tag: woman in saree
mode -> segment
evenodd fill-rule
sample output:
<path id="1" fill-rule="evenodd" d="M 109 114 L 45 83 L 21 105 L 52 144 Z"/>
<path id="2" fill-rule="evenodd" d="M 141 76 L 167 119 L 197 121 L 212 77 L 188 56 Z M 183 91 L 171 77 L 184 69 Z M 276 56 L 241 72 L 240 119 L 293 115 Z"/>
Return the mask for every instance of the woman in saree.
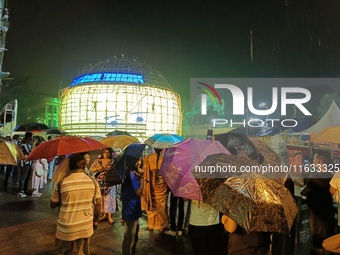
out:
<path id="1" fill-rule="evenodd" d="M 155 153 L 150 155 L 145 158 L 143 166 L 145 179 L 145 185 L 143 194 L 143 198 L 145 202 L 145 208 L 147 212 L 148 224 L 148 229 L 151 230 L 156 229 L 162 231 L 168 227 L 167 201 L 168 192 L 168 188 L 162 177 L 159 174 L 159 169 L 162 163 L 163 157 L 161 154 L 161 149 L 155 149 Z"/>

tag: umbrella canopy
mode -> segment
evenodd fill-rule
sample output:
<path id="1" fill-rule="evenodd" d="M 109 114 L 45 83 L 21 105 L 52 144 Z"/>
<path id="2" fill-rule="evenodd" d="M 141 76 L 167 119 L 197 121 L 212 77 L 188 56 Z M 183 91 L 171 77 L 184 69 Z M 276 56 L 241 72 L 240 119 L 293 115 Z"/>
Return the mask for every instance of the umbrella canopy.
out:
<path id="1" fill-rule="evenodd" d="M 0 139 L 0 164 L 5 165 L 17 165 L 17 161 L 19 160 L 23 160 L 25 157 L 21 150 L 20 149 L 16 144 L 15 142 L 11 141 L 7 141 L 4 139 Z"/>
<path id="2" fill-rule="evenodd" d="M 340 126 L 332 126 L 328 127 L 319 132 L 320 133 L 315 134 L 313 142 L 325 142 L 336 143 L 340 143 Z"/>
<path id="3" fill-rule="evenodd" d="M 106 184 L 109 186 L 115 185 L 123 182 L 128 173 L 129 170 L 134 169 L 134 167 L 137 162 L 141 157 L 146 146 L 146 144 L 142 143 L 134 143 L 125 147 L 121 153 L 116 157 L 114 163 L 113 168 L 110 169 L 106 175 Z"/>
<path id="4" fill-rule="evenodd" d="M 155 134 L 147 139 L 145 142 L 148 145 L 154 148 L 160 149 L 164 149 L 169 147 L 174 144 L 180 142 L 185 139 L 183 137 L 175 134 Z"/>
<path id="5" fill-rule="evenodd" d="M 49 130 L 45 130 L 46 134 L 66 134 L 66 132 L 64 132 L 58 129 L 47 129 Z"/>
<path id="6" fill-rule="evenodd" d="M 106 136 L 111 136 L 124 135 L 131 136 L 131 134 L 129 132 L 125 131 L 118 130 L 114 130 L 114 131 L 107 133 Z"/>
<path id="7" fill-rule="evenodd" d="M 17 126 L 14 130 L 15 131 L 21 131 L 25 132 L 30 131 L 39 130 L 41 131 L 45 129 L 49 129 L 50 128 L 46 125 L 42 123 L 38 123 L 32 122 L 30 123 L 29 123 L 22 125 Z"/>
<path id="8" fill-rule="evenodd" d="M 214 207 L 214 208 L 227 215 L 248 232 L 254 231 L 271 232 L 279 232 L 288 233 L 292 225 L 298 210 L 294 199 L 288 189 L 270 179 L 264 178 L 256 174 L 248 174 L 237 177 L 232 177 L 225 179 L 214 179 L 208 178 L 198 180 L 202 193 L 204 202 Z"/>
<path id="9" fill-rule="evenodd" d="M 242 151 L 245 151 L 247 155 L 251 157 L 256 160 L 260 164 L 269 166 L 283 166 L 284 163 L 280 155 L 279 155 L 271 148 L 265 143 L 259 140 L 247 136 L 242 134 L 230 133 L 219 134 L 215 135 L 215 139 L 219 141 L 227 148 L 233 148 L 237 147 L 242 149 Z M 283 170 L 278 172 L 270 173 L 266 174 L 266 177 L 272 178 L 276 178 L 276 181 L 282 184 L 285 182 L 287 175 Z"/>
<path id="10" fill-rule="evenodd" d="M 25 160 L 31 160 L 50 157 L 70 154 L 89 151 L 105 148 L 107 148 L 107 146 L 93 139 L 89 138 L 84 138 L 72 136 L 61 136 L 63 137 L 58 137 L 43 143 L 34 149 Z"/>
<path id="11" fill-rule="evenodd" d="M 108 147 L 110 147 L 114 149 L 117 148 L 122 149 L 126 147 L 128 145 L 133 143 L 137 143 L 140 141 L 136 138 L 131 136 L 125 135 L 119 135 L 115 136 L 109 136 L 100 141 Z"/>
<path id="12" fill-rule="evenodd" d="M 191 138 L 189 138 L 166 149 L 165 155 L 159 172 L 175 196 L 177 196 L 189 199 L 202 200 L 202 195 L 199 187 L 191 171 L 196 166 L 200 164 L 207 156 L 219 153 L 229 153 L 228 151 L 220 142 L 211 140 L 202 140 Z"/>

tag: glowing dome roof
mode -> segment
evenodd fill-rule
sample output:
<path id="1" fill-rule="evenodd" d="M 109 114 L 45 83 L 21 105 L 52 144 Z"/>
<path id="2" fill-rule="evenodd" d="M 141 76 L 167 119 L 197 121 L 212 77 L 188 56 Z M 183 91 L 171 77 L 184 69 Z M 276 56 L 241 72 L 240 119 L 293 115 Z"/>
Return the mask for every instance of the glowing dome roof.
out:
<path id="1" fill-rule="evenodd" d="M 137 62 L 135 59 L 121 58 L 114 57 L 100 62 L 94 65 L 89 65 L 83 68 L 81 75 L 75 78 L 69 87 L 92 83 L 101 83 L 101 82 L 118 84 L 116 83 L 134 83 L 138 84 L 149 85 L 166 88 L 172 89 L 170 85 L 161 73 L 159 72 L 149 64 Z"/>

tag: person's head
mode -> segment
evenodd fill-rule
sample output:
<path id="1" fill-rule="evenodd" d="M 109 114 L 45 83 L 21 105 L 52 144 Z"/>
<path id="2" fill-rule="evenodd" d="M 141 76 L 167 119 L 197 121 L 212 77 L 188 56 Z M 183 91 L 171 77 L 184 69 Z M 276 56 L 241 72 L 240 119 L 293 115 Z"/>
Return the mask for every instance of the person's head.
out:
<path id="1" fill-rule="evenodd" d="M 9 136 L 7 136 L 6 135 L 5 140 L 10 141 L 11 141 L 11 137 Z"/>
<path id="2" fill-rule="evenodd" d="M 316 164 L 331 164 L 333 163 L 331 157 L 330 153 L 326 151 L 318 151 L 318 152 L 314 154 L 313 163 Z"/>
<path id="3" fill-rule="evenodd" d="M 19 135 L 15 134 L 17 135 L 13 135 L 13 140 L 18 140 L 19 139 Z"/>
<path id="4" fill-rule="evenodd" d="M 252 151 L 248 156 L 250 159 L 255 160 L 258 164 L 262 164 L 264 160 L 264 158 L 262 154 L 256 151 Z"/>
<path id="5" fill-rule="evenodd" d="M 113 152 L 112 148 L 108 148 L 110 147 L 102 149 L 101 154 L 101 158 L 110 159 L 114 158 L 113 157 Z"/>
<path id="6" fill-rule="evenodd" d="M 86 161 L 86 165 L 88 165 L 89 164 L 91 159 L 90 156 L 89 152 L 84 152 L 82 153 L 81 153 Z"/>
<path id="7" fill-rule="evenodd" d="M 237 149 L 234 147 L 229 147 L 227 148 L 229 152 L 233 155 L 238 155 Z"/>
<path id="8" fill-rule="evenodd" d="M 31 141 L 33 136 L 33 133 L 28 131 L 28 132 L 25 133 L 25 137 L 24 137 L 26 141 Z"/>
<path id="9" fill-rule="evenodd" d="M 72 154 L 69 158 L 69 162 L 70 170 L 73 171 L 80 169 L 86 170 L 85 169 L 86 161 L 82 154 L 80 153 L 75 153 L 77 154 Z"/>

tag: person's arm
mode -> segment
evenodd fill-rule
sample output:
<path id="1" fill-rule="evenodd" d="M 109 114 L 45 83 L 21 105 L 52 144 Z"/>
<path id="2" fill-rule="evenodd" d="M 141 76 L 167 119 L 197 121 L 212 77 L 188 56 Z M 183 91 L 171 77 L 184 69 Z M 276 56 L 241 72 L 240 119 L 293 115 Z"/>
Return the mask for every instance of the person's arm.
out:
<path id="1" fill-rule="evenodd" d="M 139 181 L 139 188 L 135 190 L 135 192 L 139 197 L 142 196 L 143 191 L 144 187 L 144 176 L 145 175 L 141 174 L 135 172 L 138 177 Z"/>
<path id="2" fill-rule="evenodd" d="M 98 226 L 98 221 L 101 211 L 101 198 L 97 198 L 96 200 L 95 198 L 94 209 L 94 214 L 93 223 L 93 227 L 95 230 Z"/>
<path id="3" fill-rule="evenodd" d="M 101 160 L 99 159 L 95 159 L 95 160 L 92 165 L 91 165 L 89 169 L 90 169 L 91 172 L 99 172 L 103 170 L 103 165 L 101 164 Z"/>
<path id="4" fill-rule="evenodd" d="M 335 189 L 332 185 L 330 185 L 329 190 L 330 194 L 333 196 L 337 191 L 336 187 Z"/>
<path id="5" fill-rule="evenodd" d="M 229 216 L 223 215 L 221 219 L 222 224 L 223 224 L 226 231 L 230 233 L 234 233 L 236 231 L 237 227 L 237 223 L 233 220 L 228 217 Z"/>
<path id="6" fill-rule="evenodd" d="M 59 203 L 58 203 L 51 201 L 50 200 L 50 205 L 51 209 L 53 209 L 59 206 Z"/>
<path id="7" fill-rule="evenodd" d="M 59 194 L 57 188 L 57 186 L 56 186 L 53 191 L 50 202 L 50 206 L 52 210 L 53 209 L 59 206 Z"/>

